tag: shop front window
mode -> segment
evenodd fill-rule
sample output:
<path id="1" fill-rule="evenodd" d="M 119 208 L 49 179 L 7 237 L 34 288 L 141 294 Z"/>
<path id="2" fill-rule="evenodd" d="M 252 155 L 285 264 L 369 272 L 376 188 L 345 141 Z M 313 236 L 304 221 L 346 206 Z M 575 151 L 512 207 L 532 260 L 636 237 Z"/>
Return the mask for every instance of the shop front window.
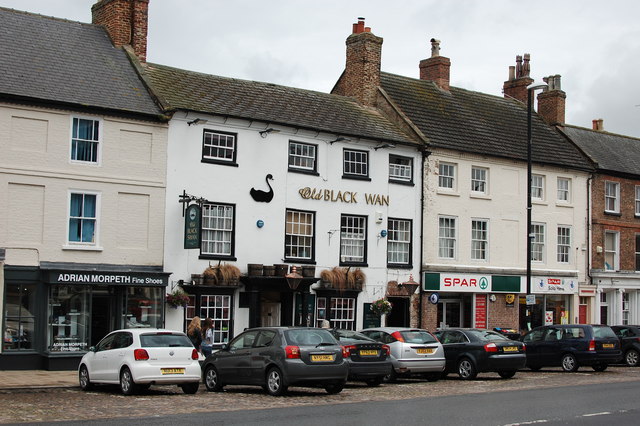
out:
<path id="1" fill-rule="evenodd" d="M 89 332 L 90 326 L 89 317 L 89 302 L 90 288 L 79 286 L 51 286 L 50 291 L 48 316 L 48 351 L 53 352 L 62 352 L 85 351 L 88 347 Z"/>
<path id="2" fill-rule="evenodd" d="M 149 287 L 129 287 L 125 293 L 126 297 L 125 328 L 162 328 L 162 305 L 165 292 L 165 288 Z"/>
<path id="3" fill-rule="evenodd" d="M 9 351 L 18 350 L 33 350 L 34 332 L 35 319 L 33 314 L 35 306 L 35 292 L 36 288 L 35 284 L 6 284 L 5 289 L 4 324 L 3 350 Z"/>
<path id="4" fill-rule="evenodd" d="M 569 324 L 569 313 L 568 296 L 564 295 L 547 295 L 545 299 L 545 325 L 558 324 Z"/>
<path id="5" fill-rule="evenodd" d="M 213 344 L 227 343 L 229 340 L 231 317 L 231 295 L 201 295 L 201 319 L 210 318 L 213 322 Z"/>

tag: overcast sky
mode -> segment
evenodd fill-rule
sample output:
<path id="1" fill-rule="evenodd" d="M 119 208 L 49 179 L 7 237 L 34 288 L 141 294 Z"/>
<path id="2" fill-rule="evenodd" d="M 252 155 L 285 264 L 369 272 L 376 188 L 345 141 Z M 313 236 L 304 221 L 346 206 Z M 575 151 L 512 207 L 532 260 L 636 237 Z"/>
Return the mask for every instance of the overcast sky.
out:
<path id="1" fill-rule="evenodd" d="M 531 76 L 538 82 L 545 76 L 558 74 L 562 75 L 562 88 L 567 94 L 566 123 L 590 128 L 593 119 L 603 118 L 606 131 L 640 137 L 640 1 L 636 0 L 481 0 L 157 0 L 149 0 L 149 23 L 148 61 L 211 74 L 268 82 L 326 92 L 330 91 L 343 70 L 345 61 L 345 41 L 358 17 L 365 17 L 374 34 L 384 38 L 382 53 L 382 71 L 418 78 L 419 61 L 430 56 L 430 38 L 441 39 L 441 55 L 451 58 L 451 86 L 502 96 L 502 86 L 518 54 L 531 53 Z M 97 0 L 0 0 L 1 6 L 82 22 L 91 22 L 91 6 Z"/>

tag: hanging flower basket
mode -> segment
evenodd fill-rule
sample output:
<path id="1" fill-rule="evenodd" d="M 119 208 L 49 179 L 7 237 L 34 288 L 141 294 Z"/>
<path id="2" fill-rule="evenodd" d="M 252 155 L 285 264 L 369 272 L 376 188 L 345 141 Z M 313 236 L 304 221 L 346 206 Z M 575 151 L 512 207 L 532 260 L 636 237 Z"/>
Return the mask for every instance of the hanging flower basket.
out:
<path id="1" fill-rule="evenodd" d="M 173 308 L 177 309 L 179 307 L 186 307 L 189 301 L 189 295 L 180 288 L 176 288 L 173 292 L 166 295 L 166 300 L 167 304 Z"/>
<path id="2" fill-rule="evenodd" d="M 391 312 L 392 308 L 392 304 L 386 298 L 382 298 L 375 301 L 370 305 L 370 308 L 372 312 L 379 316 L 383 315 L 388 314 Z"/>

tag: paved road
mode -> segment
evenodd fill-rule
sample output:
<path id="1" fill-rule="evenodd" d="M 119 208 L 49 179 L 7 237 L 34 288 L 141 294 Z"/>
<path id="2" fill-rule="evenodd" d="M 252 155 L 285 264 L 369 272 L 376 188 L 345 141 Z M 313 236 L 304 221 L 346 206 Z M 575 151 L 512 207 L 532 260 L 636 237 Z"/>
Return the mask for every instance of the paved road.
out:
<path id="1" fill-rule="evenodd" d="M 533 407 L 538 396 L 527 396 L 526 392 L 541 390 L 540 395 L 550 395 L 556 406 L 563 408 L 569 396 L 578 398 L 578 402 L 571 405 L 585 410 L 583 414 L 598 413 L 591 400 L 601 400 L 605 389 L 615 389 L 623 386 L 635 386 L 634 396 L 640 389 L 640 368 L 614 367 L 600 374 L 584 367 L 579 373 L 563 373 L 557 369 L 548 369 L 535 373 L 527 371 L 520 372 L 511 380 L 502 380 L 495 374 L 481 374 L 478 380 L 467 382 L 454 378 L 434 382 L 407 380 L 373 389 L 357 383 L 350 384 L 339 395 L 329 395 L 319 389 L 293 388 L 288 396 L 277 398 L 266 395 L 261 388 L 230 386 L 221 393 L 210 393 L 202 389 L 195 395 L 185 395 L 176 387 L 154 387 L 144 394 L 131 397 L 122 396 L 116 388 L 106 387 L 90 392 L 83 392 L 78 389 L 7 391 L 0 393 L 0 423 L 110 419 L 137 418 L 141 421 L 155 415 L 154 424 L 176 423 L 176 418 L 166 420 L 164 416 L 178 415 L 182 424 L 190 414 L 205 413 L 207 418 L 223 419 L 223 424 L 232 424 L 249 410 L 260 410 L 251 414 L 253 419 L 270 417 L 266 409 L 288 409 L 300 425 L 301 418 L 296 414 L 305 413 L 305 426 L 316 419 L 327 425 L 325 417 L 307 416 L 317 410 L 334 413 L 357 411 L 365 416 L 372 412 L 365 403 L 376 402 L 373 406 L 390 407 L 371 419 L 372 424 L 395 424 L 395 421 L 382 422 L 386 415 L 396 412 L 396 407 L 406 404 L 412 407 L 429 405 L 440 414 L 447 413 L 442 408 L 442 398 L 459 397 L 471 402 L 486 398 L 488 394 L 499 392 L 504 396 L 484 410 L 514 411 L 515 404 L 523 404 L 524 412 L 531 406 L 532 414 L 539 414 Z M 460 402 L 456 401 L 448 416 L 459 414 Z M 616 411 L 619 416 L 629 415 Z M 359 419 L 358 424 L 365 424 Z"/>

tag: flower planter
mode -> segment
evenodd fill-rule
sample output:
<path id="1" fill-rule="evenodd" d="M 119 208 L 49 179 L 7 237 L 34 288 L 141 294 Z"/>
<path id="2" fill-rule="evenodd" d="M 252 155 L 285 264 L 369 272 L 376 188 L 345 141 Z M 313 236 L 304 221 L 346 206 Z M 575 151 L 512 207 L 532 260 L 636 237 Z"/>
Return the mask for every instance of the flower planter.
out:
<path id="1" fill-rule="evenodd" d="M 315 277 L 315 266 L 303 266 L 301 267 L 302 271 L 302 276 L 305 277 L 311 278 Z"/>
<path id="2" fill-rule="evenodd" d="M 263 274 L 264 276 L 268 276 L 270 277 L 275 276 L 275 266 L 273 265 L 264 265 L 263 268 Z"/>
<path id="3" fill-rule="evenodd" d="M 248 264 L 248 275 L 251 276 L 263 276 L 263 265 L 261 264 Z"/>

